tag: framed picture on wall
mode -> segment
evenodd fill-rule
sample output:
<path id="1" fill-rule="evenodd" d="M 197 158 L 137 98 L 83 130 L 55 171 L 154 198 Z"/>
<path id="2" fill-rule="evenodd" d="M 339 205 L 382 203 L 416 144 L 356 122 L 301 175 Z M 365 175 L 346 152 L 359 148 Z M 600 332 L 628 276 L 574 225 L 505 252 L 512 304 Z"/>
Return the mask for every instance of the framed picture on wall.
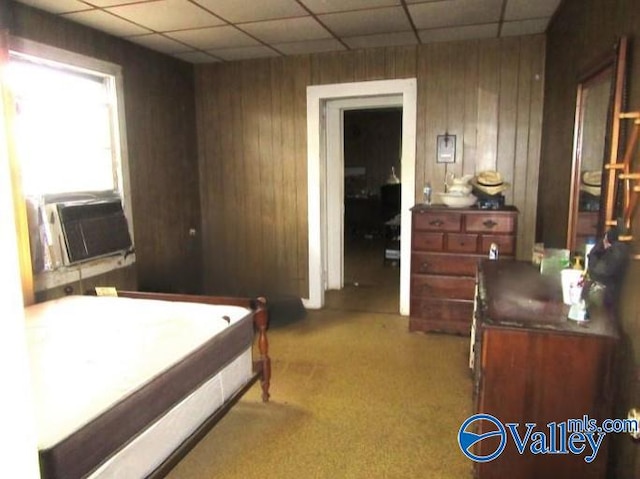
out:
<path id="1" fill-rule="evenodd" d="M 443 134 L 445 135 L 437 135 L 437 163 L 455 163 L 456 141 L 456 135 Z"/>

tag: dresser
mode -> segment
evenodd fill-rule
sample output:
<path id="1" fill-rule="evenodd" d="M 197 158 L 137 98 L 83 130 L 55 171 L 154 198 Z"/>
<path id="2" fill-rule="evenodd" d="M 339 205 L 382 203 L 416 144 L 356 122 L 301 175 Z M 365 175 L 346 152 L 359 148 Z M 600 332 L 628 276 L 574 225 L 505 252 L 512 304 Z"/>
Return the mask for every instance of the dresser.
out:
<path id="1" fill-rule="evenodd" d="M 518 423 L 523 437 L 526 423 L 536 423 L 536 430 L 550 435 L 554 431 L 553 446 L 558 450 L 563 442 L 560 424 L 570 419 L 582 419 L 586 415 L 600 426 L 603 420 L 613 417 L 613 401 L 615 352 L 619 338 L 618 328 L 610 315 L 602 310 L 590 309 L 590 321 L 578 323 L 567 318 L 569 306 L 563 305 L 561 288 L 556 278 L 541 275 L 536 267 L 522 261 L 500 262 L 483 260 L 478 267 L 478 291 L 471 350 L 473 371 L 475 412 L 492 415 L 503 423 Z M 481 479 L 501 479 L 507 477 L 523 479 L 552 478 L 605 478 L 610 435 L 605 436 L 593 462 L 588 463 L 584 460 L 592 451 L 588 445 L 584 454 L 532 454 L 530 446 L 520 455 L 511 436 L 507 433 L 505 450 L 491 462 L 476 463 L 476 478 Z M 479 441 L 473 454 L 484 456 L 497 450 L 493 438 Z M 496 427 L 481 420 L 475 432 L 481 434 Z M 551 429 L 548 423 L 556 423 Z"/>
<path id="2" fill-rule="evenodd" d="M 492 242 L 498 246 L 500 260 L 513 259 L 516 251 L 517 209 L 511 206 L 500 210 L 482 210 L 475 208 L 451 208 L 444 206 L 416 205 L 412 210 L 410 305 L 409 331 L 438 331 L 457 334 L 469 334 L 473 313 L 477 262 L 487 257 Z"/>

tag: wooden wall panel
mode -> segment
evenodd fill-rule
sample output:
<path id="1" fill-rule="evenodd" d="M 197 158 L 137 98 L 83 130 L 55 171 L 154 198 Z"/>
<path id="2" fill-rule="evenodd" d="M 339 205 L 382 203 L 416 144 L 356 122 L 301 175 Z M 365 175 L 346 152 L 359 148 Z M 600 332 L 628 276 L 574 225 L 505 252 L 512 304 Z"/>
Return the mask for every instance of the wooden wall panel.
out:
<path id="1" fill-rule="evenodd" d="M 123 67 L 124 95 L 137 261 L 137 276 L 141 289 L 183 292 L 197 292 L 200 288 L 200 238 L 189 234 L 190 227 L 200 231 L 199 188 L 195 130 L 193 66 L 186 63 L 83 26 L 70 22 L 18 3 L 8 2 L 8 7 L 11 11 L 9 28 L 10 34 L 117 64 Z"/>
<path id="2" fill-rule="evenodd" d="M 540 239 L 550 246 L 562 247 L 566 244 L 567 208 L 569 193 L 569 179 L 572 157 L 573 127 L 577 81 L 581 74 L 611 48 L 617 37 L 628 34 L 630 40 L 628 82 L 628 110 L 640 111 L 640 3 L 636 0 L 565 0 L 549 28 L 544 103 L 544 124 L 540 171 L 540 195 L 538 203 Z M 618 309 L 622 335 L 618 357 L 616 409 L 614 417 L 626 417 L 628 409 L 640 405 L 640 382 L 637 375 L 640 370 L 640 302 L 637 292 L 637 286 L 640 279 L 640 261 L 630 261 Z M 616 434 L 612 436 L 611 449 L 612 462 L 608 476 L 620 479 L 640 478 L 640 448 L 625 434 Z M 632 248 L 636 253 L 640 251 L 640 228 L 636 226 Z M 634 171 L 640 170 L 640 157 L 634 155 Z M 638 226 L 640 219 L 639 211 L 634 218 Z"/>
<path id="3" fill-rule="evenodd" d="M 544 36 L 514 38 L 373 49 L 199 66 L 196 92 L 200 146 L 202 204 L 205 244 L 203 262 L 206 273 L 206 290 L 219 293 L 308 295 L 306 128 L 306 89 L 307 85 L 416 77 L 418 88 L 415 198 L 421 202 L 423 182 L 431 180 L 435 191 L 443 191 L 446 172 L 453 172 L 457 175 L 498 168 L 512 185 L 509 196 L 521 211 L 520 224 L 523 229 L 519 239 L 519 256 L 529 258 L 535 229 L 536 201 L 530 202 L 530 195 L 538 186 L 530 171 L 537 169 L 540 132 L 531 126 L 540 125 L 543 67 L 539 60 L 544 58 Z M 457 159 L 454 165 L 436 164 L 436 136 L 447 131 L 457 136 Z M 233 121 L 216 120 L 216 99 L 221 102 L 221 107 Z M 214 175 L 234 175 L 235 189 L 227 187 L 228 177 L 219 182 Z M 230 135 L 234 138 L 233 147 L 218 136 Z M 228 208 L 223 216 L 216 208 Z M 215 76 L 226 80 L 213 81 Z"/>

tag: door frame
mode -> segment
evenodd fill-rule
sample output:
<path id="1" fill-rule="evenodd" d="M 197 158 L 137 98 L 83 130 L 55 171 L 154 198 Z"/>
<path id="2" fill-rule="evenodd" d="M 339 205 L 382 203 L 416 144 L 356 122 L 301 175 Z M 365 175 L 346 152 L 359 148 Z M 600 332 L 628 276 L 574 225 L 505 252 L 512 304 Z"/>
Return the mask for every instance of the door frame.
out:
<path id="1" fill-rule="evenodd" d="M 329 166 L 327 160 L 327 103 L 333 100 L 360 99 L 369 99 L 373 105 L 376 98 L 380 99 L 396 95 L 401 97 L 402 117 L 402 142 L 401 175 L 402 189 L 401 200 L 400 283 L 399 313 L 403 315 L 409 315 L 410 247 L 411 216 L 409 212 L 415 201 L 416 122 L 417 118 L 417 79 L 408 79 L 373 81 L 307 86 L 307 155 L 308 177 L 308 221 L 309 297 L 303 299 L 305 306 L 312 309 L 324 307 L 324 294 L 328 284 L 328 216 L 327 191 Z"/>

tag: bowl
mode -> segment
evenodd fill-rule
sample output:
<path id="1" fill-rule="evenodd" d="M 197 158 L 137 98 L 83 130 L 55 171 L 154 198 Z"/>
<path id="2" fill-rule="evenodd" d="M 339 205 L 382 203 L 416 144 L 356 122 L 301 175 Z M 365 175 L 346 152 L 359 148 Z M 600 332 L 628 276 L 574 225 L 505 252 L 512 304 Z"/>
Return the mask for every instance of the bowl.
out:
<path id="1" fill-rule="evenodd" d="M 478 198 L 472 194 L 464 194 L 457 192 L 450 192 L 448 193 L 439 193 L 440 199 L 446 206 L 460 208 L 469 207 L 475 204 Z"/>

